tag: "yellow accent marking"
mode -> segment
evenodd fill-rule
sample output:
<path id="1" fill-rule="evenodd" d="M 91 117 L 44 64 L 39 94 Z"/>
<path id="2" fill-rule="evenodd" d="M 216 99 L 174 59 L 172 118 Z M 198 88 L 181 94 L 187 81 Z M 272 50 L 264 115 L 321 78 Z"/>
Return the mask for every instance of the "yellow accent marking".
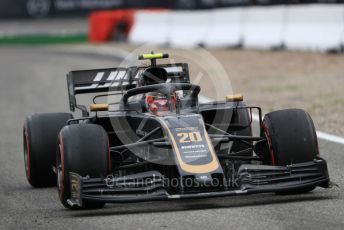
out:
<path id="1" fill-rule="evenodd" d="M 226 101 L 229 102 L 238 102 L 243 101 L 243 95 L 241 94 L 235 94 L 233 95 L 227 95 L 226 97 Z"/>
<path id="2" fill-rule="evenodd" d="M 103 104 L 91 104 L 90 106 L 90 110 L 94 112 L 99 111 L 108 111 L 109 107 L 109 105 L 105 103 L 101 103 Z"/>
<path id="3" fill-rule="evenodd" d="M 143 59 L 159 59 L 163 58 L 164 54 L 162 53 L 156 53 L 154 54 L 145 54 L 141 55 L 143 56 Z"/>

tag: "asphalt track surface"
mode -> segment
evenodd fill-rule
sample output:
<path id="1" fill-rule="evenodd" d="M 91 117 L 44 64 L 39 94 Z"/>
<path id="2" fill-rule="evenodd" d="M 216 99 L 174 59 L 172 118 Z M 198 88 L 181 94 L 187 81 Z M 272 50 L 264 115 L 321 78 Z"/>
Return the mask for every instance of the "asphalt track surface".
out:
<path id="1" fill-rule="evenodd" d="M 22 126 L 26 115 L 37 112 L 68 111 L 68 102 L 65 74 L 72 69 L 78 69 L 97 68 L 115 66 L 119 60 L 104 56 L 86 56 L 71 52 L 57 52 L 55 48 L 12 48 L 0 47 L 0 190 L 0 229 L 213 229 L 344 229 L 344 201 L 343 191 L 344 183 L 343 176 L 344 154 L 343 145 L 320 141 L 320 149 L 323 157 L 327 158 L 332 181 L 338 184 L 340 188 L 324 189 L 318 188 L 312 193 L 301 195 L 278 196 L 273 194 L 263 194 L 237 197 L 161 202 L 149 202 L 133 204 L 109 204 L 102 210 L 71 211 L 66 209 L 59 202 L 56 188 L 34 189 L 27 182 L 25 177 L 22 147 Z"/>

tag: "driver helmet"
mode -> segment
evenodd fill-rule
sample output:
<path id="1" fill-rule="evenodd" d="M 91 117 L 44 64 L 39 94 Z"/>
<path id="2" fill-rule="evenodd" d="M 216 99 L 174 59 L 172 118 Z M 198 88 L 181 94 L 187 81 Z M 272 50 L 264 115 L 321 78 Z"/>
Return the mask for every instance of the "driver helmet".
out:
<path id="1" fill-rule="evenodd" d="M 167 72 L 164 68 L 158 67 L 148 67 L 150 68 L 146 68 L 142 73 L 138 82 L 138 85 L 141 86 L 152 85 L 156 84 L 165 83 L 167 80 Z"/>
<path id="2" fill-rule="evenodd" d="M 153 93 L 148 93 L 146 96 L 146 102 L 148 110 L 154 114 L 158 114 L 162 112 L 166 112 L 169 111 L 169 105 L 171 105 L 173 110 L 176 108 L 177 98 L 177 96 L 175 92 L 172 96 L 171 94 L 171 100 L 169 101 L 167 97 L 164 94 L 156 92 L 151 92 Z"/>

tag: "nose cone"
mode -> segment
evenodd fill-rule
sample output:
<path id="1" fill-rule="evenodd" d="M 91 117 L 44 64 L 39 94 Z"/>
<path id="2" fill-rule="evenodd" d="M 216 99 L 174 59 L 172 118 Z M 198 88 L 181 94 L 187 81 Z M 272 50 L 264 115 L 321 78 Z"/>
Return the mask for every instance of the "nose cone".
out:
<path id="1" fill-rule="evenodd" d="M 200 175 L 196 175 L 195 179 L 200 185 L 205 186 L 212 186 L 213 182 L 213 178 L 210 175 L 206 174 L 202 174 Z"/>

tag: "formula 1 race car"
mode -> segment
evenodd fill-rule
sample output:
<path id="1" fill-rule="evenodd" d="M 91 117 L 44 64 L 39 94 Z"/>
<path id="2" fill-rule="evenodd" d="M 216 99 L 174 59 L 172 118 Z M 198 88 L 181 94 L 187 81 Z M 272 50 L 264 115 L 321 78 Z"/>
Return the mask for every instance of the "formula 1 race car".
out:
<path id="1" fill-rule="evenodd" d="M 24 127 L 24 154 L 27 179 L 33 187 L 43 187 L 57 185 L 60 199 L 63 205 L 68 208 L 101 208 L 107 203 L 218 197 L 270 192 L 287 194 L 308 192 L 318 186 L 328 188 L 330 183 L 326 161 L 320 157 L 316 132 L 310 115 L 302 109 L 290 109 L 272 112 L 265 115 L 263 120 L 261 108 L 254 106 L 246 106 L 241 95 L 228 95 L 224 100 L 205 103 L 199 103 L 200 86 L 190 83 L 188 67 L 187 63 L 165 64 L 157 64 L 158 58 L 168 58 L 168 54 L 152 53 L 138 56 L 140 60 L 151 60 L 151 65 L 90 70 L 72 71 L 67 76 L 70 111 L 80 110 L 83 117 L 75 118 L 69 113 L 34 114 L 26 119 Z M 77 103 L 76 96 L 82 94 L 93 94 L 93 102 L 88 110 L 86 106 Z M 259 115 L 259 135 L 252 136 L 252 117 L 254 112 Z"/>

